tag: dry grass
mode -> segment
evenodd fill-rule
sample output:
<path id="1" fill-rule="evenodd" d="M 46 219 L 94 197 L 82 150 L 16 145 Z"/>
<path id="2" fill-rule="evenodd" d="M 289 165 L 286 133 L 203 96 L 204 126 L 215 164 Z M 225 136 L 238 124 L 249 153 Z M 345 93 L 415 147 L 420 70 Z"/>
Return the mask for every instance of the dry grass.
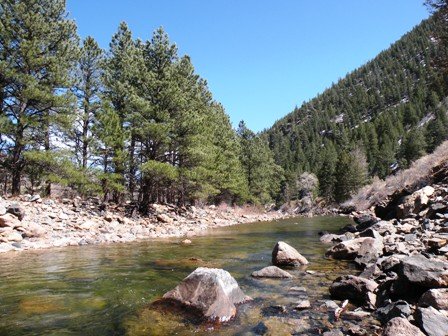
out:
<path id="1" fill-rule="evenodd" d="M 384 181 L 375 177 L 371 184 L 360 189 L 357 194 L 344 204 L 344 206 L 353 206 L 359 211 L 368 209 L 372 206 L 381 202 L 398 190 L 407 189 L 411 191 L 427 183 L 432 169 L 437 166 L 448 160 L 448 141 L 445 141 L 431 154 L 425 156 L 414 162 L 410 168 L 399 172 L 386 178 Z"/>

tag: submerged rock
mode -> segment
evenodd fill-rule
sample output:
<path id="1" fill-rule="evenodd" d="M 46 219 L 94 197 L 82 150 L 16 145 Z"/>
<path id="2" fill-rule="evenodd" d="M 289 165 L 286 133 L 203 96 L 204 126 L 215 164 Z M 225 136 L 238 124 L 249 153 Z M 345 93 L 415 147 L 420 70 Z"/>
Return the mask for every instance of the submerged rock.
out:
<path id="1" fill-rule="evenodd" d="M 407 319 L 400 317 L 395 317 L 388 322 L 383 332 L 383 336 L 425 336 L 425 334 L 421 332 L 419 328 L 411 324 Z"/>
<path id="2" fill-rule="evenodd" d="M 163 300 L 173 300 L 187 307 L 191 307 L 197 310 L 202 316 L 211 321 L 217 321 L 222 322 L 227 321 L 234 317 L 236 313 L 236 309 L 235 305 L 252 299 L 245 295 L 234 278 L 226 270 L 200 267 L 189 275 L 176 287 L 163 296 Z"/>
<path id="3" fill-rule="evenodd" d="M 269 266 L 257 271 L 256 271 L 251 274 L 253 277 L 262 278 L 292 278 L 293 276 L 289 273 L 283 270 L 276 266 Z"/>
<path id="4" fill-rule="evenodd" d="M 305 265 L 309 263 L 307 259 L 299 253 L 296 249 L 284 242 L 281 241 L 276 244 L 272 253 L 272 263 L 277 266 L 296 266 Z"/>

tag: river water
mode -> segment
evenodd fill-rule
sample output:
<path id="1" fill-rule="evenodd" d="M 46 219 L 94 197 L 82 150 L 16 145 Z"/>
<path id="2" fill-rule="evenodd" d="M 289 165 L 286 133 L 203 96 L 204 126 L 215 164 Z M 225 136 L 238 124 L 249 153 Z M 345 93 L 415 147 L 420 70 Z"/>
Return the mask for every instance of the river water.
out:
<path id="1" fill-rule="evenodd" d="M 340 217 L 318 217 L 312 218 L 289 219 L 265 223 L 245 224 L 212 230 L 203 236 L 192 238 L 193 243 L 187 246 L 179 244 L 179 239 L 150 241 L 99 246 L 87 246 L 4 254 L 0 256 L 0 335 L 133 335 L 228 335 L 287 334 L 293 330 L 297 333 L 313 335 L 329 328 L 332 321 L 327 318 L 328 314 L 320 311 L 323 300 L 329 300 L 328 287 L 336 276 L 353 272 L 351 265 L 342 261 L 328 260 L 323 257 L 326 247 L 319 242 L 318 232 L 322 230 L 335 230 L 348 223 L 348 219 Z M 238 315 L 232 322 L 221 326 L 199 325 L 191 323 L 181 314 L 168 314 L 151 308 L 150 303 L 174 287 L 185 277 L 198 266 L 225 268 L 234 276 L 245 293 L 255 299 L 251 302 L 238 307 Z M 298 250 L 311 262 L 306 269 L 317 272 L 309 275 L 304 269 L 290 270 L 296 278 L 284 280 L 265 279 L 261 280 L 250 278 L 250 273 L 270 264 L 272 250 L 276 242 L 284 240 Z M 292 308 L 298 299 L 288 291 L 293 286 L 306 287 L 312 309 L 305 311 L 297 311 Z M 286 306 L 287 312 L 280 312 L 270 306 L 281 305 Z"/>

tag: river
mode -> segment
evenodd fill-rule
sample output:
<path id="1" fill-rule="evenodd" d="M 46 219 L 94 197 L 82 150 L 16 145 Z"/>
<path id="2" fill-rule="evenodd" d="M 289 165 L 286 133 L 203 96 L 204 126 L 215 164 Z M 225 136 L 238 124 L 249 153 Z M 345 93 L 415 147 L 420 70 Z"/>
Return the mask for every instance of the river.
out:
<path id="1" fill-rule="evenodd" d="M 353 272 L 351 265 L 343 261 L 329 260 L 323 257 L 326 247 L 319 242 L 318 232 L 322 230 L 335 230 L 350 222 L 346 217 L 317 217 L 289 219 L 263 223 L 245 224 L 211 230 L 206 235 L 192 238 L 192 245 L 181 245 L 178 239 L 164 239 L 124 244 L 75 247 L 5 254 L 0 256 L 0 335 L 93 335 L 97 336 L 108 335 L 254 335 L 264 333 L 267 327 L 281 332 L 276 325 L 285 325 L 272 305 L 283 305 L 288 308 L 285 318 L 292 323 L 301 324 L 302 333 L 313 335 L 316 330 L 328 328 L 329 322 L 326 313 L 320 313 L 319 308 L 323 301 L 329 299 L 328 288 L 336 276 Z M 227 324 L 218 327 L 190 324 L 182 315 L 161 313 L 150 308 L 150 303 L 174 287 L 185 277 L 198 266 L 217 267 L 227 270 L 234 276 L 245 293 L 254 298 L 253 302 L 240 306 L 237 318 Z M 304 269 L 291 271 L 295 278 L 286 280 L 262 279 L 252 279 L 250 273 L 270 264 L 271 252 L 276 242 L 281 240 L 286 241 L 304 255 L 311 262 L 306 269 L 316 272 L 308 275 Z M 296 311 L 291 308 L 298 299 L 287 291 L 294 286 L 305 286 L 313 309 L 306 311 Z"/>

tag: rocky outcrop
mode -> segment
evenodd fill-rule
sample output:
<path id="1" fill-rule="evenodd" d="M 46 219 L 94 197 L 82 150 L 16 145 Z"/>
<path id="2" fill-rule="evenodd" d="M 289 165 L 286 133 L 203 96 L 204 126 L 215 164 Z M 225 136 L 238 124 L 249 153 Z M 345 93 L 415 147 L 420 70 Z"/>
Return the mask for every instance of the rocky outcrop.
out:
<path id="1" fill-rule="evenodd" d="M 296 250 L 296 249 L 284 242 L 280 241 L 275 246 L 272 253 L 272 263 L 277 266 L 294 266 L 307 265 L 309 261 Z"/>
<path id="2" fill-rule="evenodd" d="M 250 297 L 245 295 L 234 278 L 226 270 L 200 267 L 189 275 L 175 288 L 164 295 L 162 300 L 173 300 L 188 308 L 193 308 L 206 319 L 212 321 L 224 322 L 229 320 L 235 316 L 236 312 L 236 305 L 250 300 Z"/>
<path id="3" fill-rule="evenodd" d="M 395 317 L 387 323 L 383 332 L 383 336 L 425 336 L 425 334 L 421 332 L 419 328 L 411 324 L 407 319 L 399 317 Z"/>
<path id="4" fill-rule="evenodd" d="M 257 271 L 256 271 L 252 273 L 252 277 L 261 278 L 292 278 L 293 276 L 289 273 L 288 272 L 283 270 L 276 266 L 269 266 Z"/>

